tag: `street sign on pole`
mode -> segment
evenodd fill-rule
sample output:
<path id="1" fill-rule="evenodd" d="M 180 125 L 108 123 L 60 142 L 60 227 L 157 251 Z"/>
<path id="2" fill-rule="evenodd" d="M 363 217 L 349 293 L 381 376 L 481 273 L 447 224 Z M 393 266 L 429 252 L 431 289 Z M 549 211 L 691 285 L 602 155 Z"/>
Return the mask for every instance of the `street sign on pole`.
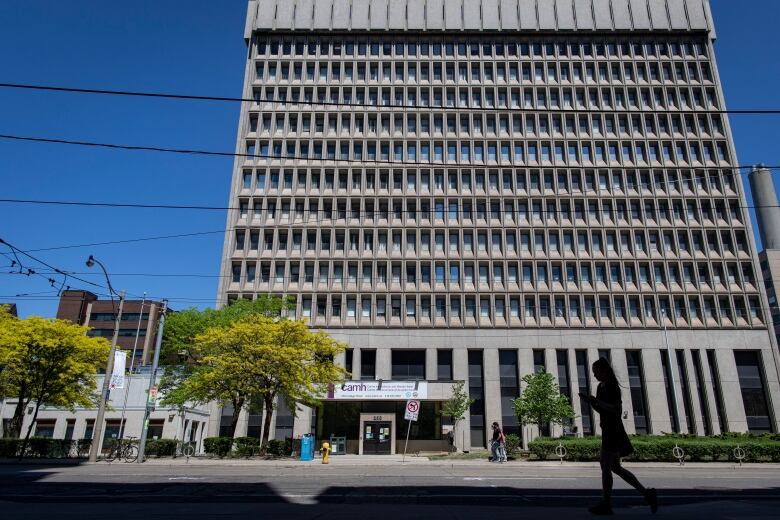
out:
<path id="1" fill-rule="evenodd" d="M 420 407 L 420 402 L 416 400 L 409 400 L 406 405 L 405 420 L 412 421 L 417 421 L 418 419 Z"/>
<path id="2" fill-rule="evenodd" d="M 420 408 L 420 401 L 416 400 L 408 400 L 406 405 L 405 412 L 405 418 L 408 422 L 407 434 L 402 459 L 402 463 L 404 462 L 408 444 L 412 421 L 416 422 L 418 419 Z"/>

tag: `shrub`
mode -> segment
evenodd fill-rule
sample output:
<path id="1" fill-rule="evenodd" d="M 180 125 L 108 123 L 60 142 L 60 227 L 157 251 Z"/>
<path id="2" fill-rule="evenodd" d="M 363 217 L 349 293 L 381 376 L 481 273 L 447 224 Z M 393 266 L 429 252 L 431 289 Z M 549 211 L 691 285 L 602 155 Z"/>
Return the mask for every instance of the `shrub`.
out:
<path id="1" fill-rule="evenodd" d="M 221 458 L 227 456 L 231 451 L 233 443 L 233 438 L 229 437 L 210 437 L 205 439 L 204 440 L 204 451 L 208 454 L 217 456 Z"/>
<path id="2" fill-rule="evenodd" d="M 149 456 L 163 457 L 174 456 L 176 452 L 177 441 L 173 439 L 153 439 L 146 442 L 145 453 Z"/>
<path id="3" fill-rule="evenodd" d="M 241 437 L 233 439 L 233 447 L 235 455 L 239 457 L 250 457 L 259 453 L 260 453 L 260 439 L 253 437 Z"/>
<path id="4" fill-rule="evenodd" d="M 21 445 L 21 441 L 16 438 L 0 438 L 0 458 L 12 458 L 18 456 L 18 451 Z"/>
<path id="5" fill-rule="evenodd" d="M 722 436 L 708 437 L 700 437 L 684 435 L 650 436 L 632 436 L 634 453 L 624 459 L 634 461 L 678 462 L 672 453 L 675 446 L 679 446 L 683 451 L 685 456 L 684 460 L 704 462 L 715 461 L 736 461 L 734 451 L 738 444 L 745 452 L 745 462 L 780 462 L 780 443 L 769 436 L 756 436 L 727 434 Z M 595 461 L 600 459 L 600 437 L 588 437 L 586 438 L 563 438 L 559 439 L 539 438 L 529 443 L 529 449 L 534 458 L 539 460 L 556 459 L 555 448 L 561 443 L 567 450 L 566 461 Z"/>
<path id="6" fill-rule="evenodd" d="M 507 434 L 505 443 L 506 445 L 506 451 L 507 457 L 511 457 L 517 454 L 517 452 L 521 449 L 522 443 L 521 438 L 516 434 Z"/>
<path id="7" fill-rule="evenodd" d="M 277 457 L 282 457 L 290 455 L 292 446 L 291 441 L 288 446 L 287 440 L 272 439 L 268 441 L 264 451 L 265 451 L 266 455 L 269 455 Z"/>

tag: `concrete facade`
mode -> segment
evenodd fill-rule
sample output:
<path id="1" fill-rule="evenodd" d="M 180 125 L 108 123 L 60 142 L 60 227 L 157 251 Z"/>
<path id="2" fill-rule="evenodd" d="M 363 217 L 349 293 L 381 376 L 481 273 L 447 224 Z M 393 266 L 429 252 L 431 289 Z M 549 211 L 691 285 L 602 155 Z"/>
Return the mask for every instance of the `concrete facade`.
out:
<path id="1" fill-rule="evenodd" d="M 507 383 L 522 389 L 521 377 L 542 367 L 575 389 L 578 354 L 595 390 L 589 364 L 607 354 L 625 388 L 626 428 L 633 433 L 659 433 L 673 429 L 701 434 L 718 430 L 745 431 L 757 421 L 746 417 L 743 396 L 746 380 L 762 386 L 769 427 L 777 432 L 780 407 L 777 348 L 770 330 L 766 299 L 729 126 L 714 57 L 714 32 L 707 0 L 561 0 L 295 1 L 249 2 L 245 36 L 249 46 L 242 97 L 256 100 L 242 104 L 232 183 L 218 304 L 268 293 L 295 297 L 295 314 L 352 346 L 352 379 L 363 379 L 369 367 L 377 379 L 391 379 L 396 351 L 425 351 L 425 380 L 438 381 L 437 355 L 450 351 L 452 379 L 464 381 L 481 399 L 455 433 L 459 449 L 484 446 L 490 423 L 512 415 L 500 398 Z M 313 428 L 308 410 L 296 418 L 296 435 Z M 675 377 L 676 415 L 667 396 L 670 373 Z M 598 434 L 597 424 L 585 432 L 580 416 L 573 422 L 576 434 Z M 526 439 L 538 434 L 535 428 L 523 428 Z M 373 368 L 365 363 L 367 352 L 376 359 Z M 579 412 L 576 389 L 569 394 Z"/>
<path id="2" fill-rule="evenodd" d="M 124 438 L 140 438 L 150 374 L 137 374 L 128 376 L 125 381 L 125 388 L 111 391 L 105 418 L 104 439 L 118 436 L 124 410 Z M 207 436 L 209 415 L 208 408 L 203 406 L 187 406 L 181 411 L 174 407 L 160 405 L 161 394 L 159 394 L 155 407 L 150 416 L 149 439 L 158 438 L 185 440 L 195 444 L 198 454 L 202 452 L 202 440 Z M 43 406 L 40 410 L 31 435 L 73 440 L 91 439 L 93 426 L 98 409 L 77 407 L 74 413 L 66 409 Z M 17 403 L 17 399 L 9 398 L 3 404 L 0 415 L 5 425 L 12 417 Z M 32 423 L 33 405 L 31 404 L 25 414 L 22 430 L 23 437 Z M 103 376 L 96 376 L 96 388 L 102 388 Z"/>

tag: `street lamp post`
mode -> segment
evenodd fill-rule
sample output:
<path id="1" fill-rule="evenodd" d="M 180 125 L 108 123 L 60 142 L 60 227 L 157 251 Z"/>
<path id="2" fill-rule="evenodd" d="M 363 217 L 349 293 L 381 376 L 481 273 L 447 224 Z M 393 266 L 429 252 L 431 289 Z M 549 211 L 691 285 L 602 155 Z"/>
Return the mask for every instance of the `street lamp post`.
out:
<path id="1" fill-rule="evenodd" d="M 112 375 L 114 360 L 125 296 L 124 291 L 120 293 L 116 293 L 111 284 L 107 271 L 102 263 L 90 255 L 86 263 L 87 267 L 92 267 L 96 264 L 101 268 L 106 278 L 114 312 L 115 324 L 111 345 L 106 365 L 106 370 L 104 378 L 98 406 L 98 411 L 93 431 L 93 439 L 90 447 L 89 458 L 89 462 L 96 462 L 102 443 L 104 416 L 110 390 L 110 380 Z M 119 295 L 119 307 L 117 312 L 114 303 L 114 294 Z"/>

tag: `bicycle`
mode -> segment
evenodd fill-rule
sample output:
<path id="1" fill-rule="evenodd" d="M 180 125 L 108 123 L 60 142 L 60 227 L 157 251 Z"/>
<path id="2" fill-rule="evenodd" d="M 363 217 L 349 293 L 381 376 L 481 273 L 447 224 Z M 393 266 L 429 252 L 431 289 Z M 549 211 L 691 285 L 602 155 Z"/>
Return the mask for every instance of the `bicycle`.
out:
<path id="1" fill-rule="evenodd" d="M 138 457 L 138 447 L 134 441 L 135 437 L 129 437 L 126 439 L 117 439 L 112 445 L 108 454 L 105 458 L 108 462 L 112 462 L 118 459 L 127 463 L 131 463 L 136 461 Z"/>

